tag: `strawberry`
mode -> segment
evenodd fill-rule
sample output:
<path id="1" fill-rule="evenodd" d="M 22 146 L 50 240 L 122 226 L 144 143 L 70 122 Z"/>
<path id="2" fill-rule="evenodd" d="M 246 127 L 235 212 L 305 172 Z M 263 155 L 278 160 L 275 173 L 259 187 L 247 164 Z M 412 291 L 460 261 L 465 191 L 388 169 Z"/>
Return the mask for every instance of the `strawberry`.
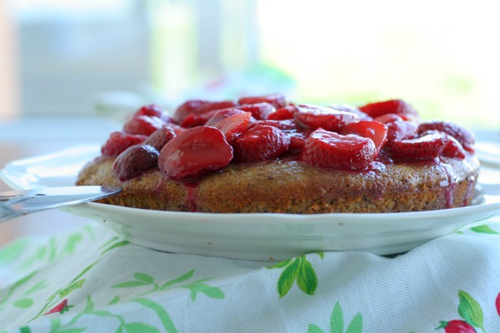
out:
<path id="1" fill-rule="evenodd" d="M 361 137 L 357 135 L 343 135 L 325 130 L 320 128 L 314 131 L 306 140 L 304 148 L 300 159 L 305 163 L 312 166 L 348 170 L 362 170 L 368 167 L 377 155 L 377 151 L 372 139 Z"/>
<path id="2" fill-rule="evenodd" d="M 343 127 L 339 134 L 347 135 L 350 134 L 355 134 L 364 137 L 369 138 L 373 141 L 378 153 L 380 150 L 387 141 L 387 134 L 388 130 L 386 125 L 382 123 L 375 121 L 369 121 L 363 120 L 356 123 L 351 123 Z"/>
<path id="3" fill-rule="evenodd" d="M 260 103 L 250 104 L 245 104 L 236 106 L 236 108 L 243 111 L 250 112 L 254 118 L 258 120 L 262 120 L 267 119 L 270 114 L 275 112 L 276 108 L 272 104 L 264 102 Z"/>
<path id="4" fill-rule="evenodd" d="M 256 121 L 254 125 L 252 126 L 259 125 L 265 125 L 272 126 L 284 131 L 294 131 L 298 129 L 299 129 L 299 127 L 295 120 L 291 119 L 287 119 L 285 120 L 262 120 Z"/>
<path id="5" fill-rule="evenodd" d="M 268 120 L 278 120 L 293 119 L 295 111 L 297 110 L 295 106 L 290 105 L 283 108 L 278 109 L 267 117 Z"/>
<path id="6" fill-rule="evenodd" d="M 454 158 L 463 159 L 466 157 L 466 152 L 460 143 L 455 138 L 448 134 L 440 131 L 434 130 L 428 130 L 419 134 L 419 136 L 423 136 L 429 134 L 441 133 L 446 135 L 447 136 L 449 141 L 444 150 L 443 151 L 443 156 L 448 157 Z"/>
<path id="7" fill-rule="evenodd" d="M 440 121 L 431 121 L 429 122 L 425 122 L 420 124 L 418 128 L 419 133 L 429 130 L 437 130 L 449 134 L 460 142 L 464 149 L 473 153 L 474 149 L 475 137 L 473 133 L 468 129 L 459 125 L 450 122 Z"/>
<path id="8" fill-rule="evenodd" d="M 271 104 L 277 109 L 287 106 L 287 103 L 286 98 L 283 94 L 277 93 L 278 94 L 274 94 L 259 96 L 247 97 L 243 97 L 238 100 L 238 104 L 248 104 L 267 103 Z"/>
<path id="9" fill-rule="evenodd" d="M 301 153 L 305 145 L 307 137 L 310 135 L 310 132 L 298 131 L 287 131 L 286 133 L 290 139 L 289 152 L 294 153 Z"/>
<path id="10" fill-rule="evenodd" d="M 177 108 L 174 114 L 173 118 L 176 122 L 180 124 L 191 114 L 196 115 L 200 115 L 210 111 L 219 110 L 236 106 L 235 102 L 231 100 L 221 101 L 212 102 L 203 100 L 189 100 Z"/>
<path id="11" fill-rule="evenodd" d="M 154 116 L 139 115 L 135 115 L 135 116 L 124 124 L 123 131 L 130 134 L 140 134 L 148 136 L 163 126 L 165 123 L 161 118 Z"/>
<path id="12" fill-rule="evenodd" d="M 436 330 L 444 328 L 445 332 L 446 333 L 476 333 L 476 331 L 473 326 L 462 320 L 452 320 L 448 322 L 446 321 L 442 321 L 440 322 L 440 326 L 436 328 Z"/>
<path id="13" fill-rule="evenodd" d="M 347 104 L 334 104 L 329 106 L 331 108 L 340 111 L 348 112 L 352 113 L 356 115 L 362 120 L 373 120 L 372 117 L 362 111 L 358 108 L 354 106 Z"/>
<path id="14" fill-rule="evenodd" d="M 219 111 L 220 110 L 213 110 L 215 111 L 210 111 L 205 113 L 199 114 L 190 114 L 179 124 L 183 127 L 186 128 L 190 128 L 198 126 L 202 126 L 206 124 L 206 123 L 213 115 Z"/>
<path id="15" fill-rule="evenodd" d="M 135 114 L 136 115 L 143 115 L 151 117 L 157 117 L 167 123 L 172 122 L 172 120 L 166 111 L 163 110 L 159 105 L 155 104 L 150 104 L 140 108 Z"/>
<path id="16" fill-rule="evenodd" d="M 400 116 L 396 114 L 388 113 L 374 118 L 375 121 L 378 121 L 384 123 L 389 123 L 397 121 L 403 121 L 404 119 Z"/>
<path id="17" fill-rule="evenodd" d="M 147 136 L 143 135 L 135 135 L 117 131 L 112 133 L 108 139 L 101 148 L 101 152 L 103 156 L 116 157 L 129 147 L 136 144 L 139 144 L 146 140 Z"/>
<path id="18" fill-rule="evenodd" d="M 50 310 L 47 312 L 43 314 L 45 315 L 51 314 L 53 313 L 57 313 L 55 312 L 62 314 L 65 312 L 70 311 L 68 310 L 74 306 L 72 305 L 68 305 L 68 300 L 66 299 L 60 302 L 60 303 Z"/>
<path id="19" fill-rule="evenodd" d="M 222 131 L 214 127 L 204 126 L 189 129 L 178 135 L 168 142 L 163 148 L 160 153 L 158 164 L 161 172 L 165 175 L 175 180 L 180 180 L 198 177 L 209 172 L 221 170 L 229 164 L 233 157 L 233 148 L 228 144 Z"/>
<path id="20" fill-rule="evenodd" d="M 349 112 L 341 111 L 329 108 L 312 105 L 298 105 L 294 117 L 298 124 L 303 127 L 313 129 L 322 128 L 328 131 L 338 131 L 344 126 L 350 123 L 359 121 L 359 117 L 353 113 Z"/>
<path id="21" fill-rule="evenodd" d="M 418 113 L 411 105 L 404 101 L 399 99 L 390 100 L 372 103 L 367 104 L 359 108 L 363 112 L 374 118 L 381 116 L 385 114 L 395 114 L 406 117 L 405 121 L 406 120 L 413 120 L 418 121 L 419 117 Z"/>
<path id="22" fill-rule="evenodd" d="M 227 141 L 231 144 L 237 136 L 246 131 L 252 114 L 249 112 L 245 112 L 235 108 L 230 109 L 225 109 L 217 111 L 211 118 L 207 121 L 206 126 L 212 126 L 217 128 L 221 130 L 226 137 Z"/>
<path id="23" fill-rule="evenodd" d="M 171 126 L 165 125 L 150 135 L 144 142 L 145 145 L 149 145 L 160 151 L 166 143 L 176 136 L 176 134 L 175 129 Z"/>
<path id="24" fill-rule="evenodd" d="M 396 121 L 385 124 L 388 128 L 387 137 L 388 143 L 392 143 L 394 141 L 398 141 L 413 138 L 417 136 L 418 125 L 416 123 L 409 121 Z"/>
<path id="25" fill-rule="evenodd" d="M 396 160 L 409 161 L 431 160 L 443 154 L 443 152 L 449 141 L 448 136 L 444 133 L 435 132 L 437 133 L 429 134 L 412 139 L 397 141 L 392 142 L 390 146 L 391 157 Z"/>
<path id="26" fill-rule="evenodd" d="M 284 132 L 277 128 L 271 126 L 258 124 L 252 127 L 241 135 L 237 137 L 233 145 L 235 150 L 235 159 L 241 162 L 254 162 L 274 159 L 288 150 L 290 143 L 290 139 Z"/>
<path id="27" fill-rule="evenodd" d="M 117 157 L 113 165 L 113 171 L 117 178 L 122 182 L 132 179 L 152 169 L 156 168 L 159 154 L 158 150 L 149 145 L 138 144 L 140 145 L 135 145 L 128 148 Z"/>

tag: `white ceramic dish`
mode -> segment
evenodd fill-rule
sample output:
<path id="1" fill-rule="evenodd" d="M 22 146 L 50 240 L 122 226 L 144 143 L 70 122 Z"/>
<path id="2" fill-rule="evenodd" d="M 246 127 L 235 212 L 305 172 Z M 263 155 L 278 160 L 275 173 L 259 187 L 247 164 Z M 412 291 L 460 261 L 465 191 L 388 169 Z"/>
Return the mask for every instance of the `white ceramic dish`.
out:
<path id="1" fill-rule="evenodd" d="M 478 190 L 472 206 L 454 209 L 420 212 L 379 214 L 328 214 L 306 215 L 276 214 L 216 214 L 155 211 L 91 203 L 83 204 L 63 209 L 69 212 L 90 218 L 113 230 L 133 243 L 149 248 L 170 252 L 253 260 L 281 260 L 311 252 L 341 250 L 358 250 L 383 255 L 405 252 L 432 239 L 454 232 L 466 226 L 475 225 L 486 219 L 500 214 L 500 197 L 493 196 L 500 193 L 500 185 L 486 185 Z M 80 146 L 71 149 L 47 155 L 11 162 L 0 173 L 3 180 L 14 189 L 22 189 L 72 185 L 83 165 L 99 154 L 99 146 Z"/>

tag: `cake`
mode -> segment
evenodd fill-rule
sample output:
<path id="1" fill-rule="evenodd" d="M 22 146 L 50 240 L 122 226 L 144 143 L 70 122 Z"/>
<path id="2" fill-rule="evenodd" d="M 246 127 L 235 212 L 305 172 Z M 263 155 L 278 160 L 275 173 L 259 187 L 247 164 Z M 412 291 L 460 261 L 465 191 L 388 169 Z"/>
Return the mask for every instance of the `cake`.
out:
<path id="1" fill-rule="evenodd" d="M 377 213 L 434 210 L 470 205 L 478 175 L 479 163 L 474 153 L 474 134 L 465 127 L 446 121 L 422 121 L 418 113 L 410 104 L 398 99 L 370 103 L 359 107 L 342 104 L 324 106 L 289 103 L 281 93 L 220 101 L 190 100 L 179 106 L 171 116 L 157 105 L 148 105 L 141 108 L 124 124 L 122 131 L 112 133 L 101 149 L 101 154 L 83 168 L 78 176 L 77 185 L 98 185 L 119 186 L 124 190 L 118 195 L 102 199 L 102 203 L 146 209 L 176 211 L 222 213 L 287 213 L 302 214 L 325 213 Z"/>

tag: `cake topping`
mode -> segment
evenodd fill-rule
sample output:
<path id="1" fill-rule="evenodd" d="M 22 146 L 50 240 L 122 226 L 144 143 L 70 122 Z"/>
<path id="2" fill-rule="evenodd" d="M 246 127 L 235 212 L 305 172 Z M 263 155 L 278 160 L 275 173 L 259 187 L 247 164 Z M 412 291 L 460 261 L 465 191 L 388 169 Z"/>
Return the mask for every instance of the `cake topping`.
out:
<path id="1" fill-rule="evenodd" d="M 235 155 L 235 159 L 240 162 L 255 162 L 268 160 L 276 158 L 288 150 L 290 143 L 290 139 L 284 132 L 277 128 L 272 126 L 257 124 L 249 129 L 236 139 L 234 143 Z"/>
<path id="2" fill-rule="evenodd" d="M 103 156 L 114 157 L 119 155 L 130 146 L 141 143 L 146 140 L 147 136 L 143 135 L 138 135 L 130 134 L 123 132 L 113 132 L 108 139 L 101 148 L 101 152 Z"/>
<path id="3" fill-rule="evenodd" d="M 311 166 L 340 169 L 349 170 L 360 170 L 367 169 L 377 155 L 377 150 L 374 143 L 371 139 L 351 134 L 343 135 L 321 129 L 317 129 L 306 139 L 305 146 L 302 152 L 302 158 L 303 162 Z"/>
<path id="4" fill-rule="evenodd" d="M 118 156 L 113 165 L 113 171 L 120 181 L 126 181 L 134 178 L 152 169 L 156 168 L 159 154 L 158 150 L 149 145 L 135 145 L 128 148 Z"/>
<path id="5" fill-rule="evenodd" d="M 158 106 L 153 104 L 142 107 L 125 124 L 122 132 L 113 132 L 102 148 L 102 156 L 116 157 L 115 173 L 121 181 L 131 179 L 152 168 L 159 168 L 165 176 L 177 180 L 181 180 L 199 177 L 208 173 L 222 170 L 230 163 L 254 163 L 293 155 L 294 159 L 310 166 L 344 170 L 369 170 L 377 161 L 382 163 L 424 161 L 432 160 L 442 156 L 448 158 L 463 159 L 469 154 L 473 154 L 474 136 L 468 129 L 449 122 L 435 121 L 420 123 L 419 115 L 412 106 L 402 100 L 397 99 L 367 104 L 360 107 L 341 104 L 327 106 L 288 103 L 282 93 L 264 96 L 244 97 L 234 100 L 213 101 L 201 100 L 189 100 L 178 107 L 172 117 Z M 138 167 L 141 162 L 145 166 Z"/>
<path id="6" fill-rule="evenodd" d="M 233 158 L 233 149 L 228 143 L 223 133 L 218 129 L 214 127 L 204 126 L 199 126 L 187 130 L 181 133 L 169 141 L 161 150 L 158 162 L 158 167 L 163 174 L 173 179 L 178 180 L 198 177 L 208 172 L 220 170 L 227 166 Z"/>

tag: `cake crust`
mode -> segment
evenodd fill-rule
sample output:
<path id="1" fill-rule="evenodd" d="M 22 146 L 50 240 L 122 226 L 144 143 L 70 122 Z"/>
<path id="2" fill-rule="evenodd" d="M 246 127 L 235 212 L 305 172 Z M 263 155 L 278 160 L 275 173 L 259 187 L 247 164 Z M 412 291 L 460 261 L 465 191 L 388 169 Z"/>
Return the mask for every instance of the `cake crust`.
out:
<path id="1" fill-rule="evenodd" d="M 262 213 L 266 212 L 306 214 L 323 213 L 378 213 L 432 210 L 467 206 L 471 202 L 479 168 L 479 162 L 473 154 L 468 154 L 464 160 L 442 157 L 434 161 L 390 164 L 375 163 L 369 171 L 349 171 L 312 167 L 295 160 L 281 159 L 259 163 L 232 164 L 220 172 L 207 175 L 194 181 L 177 181 L 166 178 L 156 168 L 138 177 L 124 182 L 119 181 L 112 171 L 113 158 L 98 158 L 88 164 L 78 175 L 77 185 L 97 185 L 120 186 L 124 190 L 121 194 L 104 199 L 101 203 L 147 209 L 174 211 L 192 211 L 216 213 Z"/>

